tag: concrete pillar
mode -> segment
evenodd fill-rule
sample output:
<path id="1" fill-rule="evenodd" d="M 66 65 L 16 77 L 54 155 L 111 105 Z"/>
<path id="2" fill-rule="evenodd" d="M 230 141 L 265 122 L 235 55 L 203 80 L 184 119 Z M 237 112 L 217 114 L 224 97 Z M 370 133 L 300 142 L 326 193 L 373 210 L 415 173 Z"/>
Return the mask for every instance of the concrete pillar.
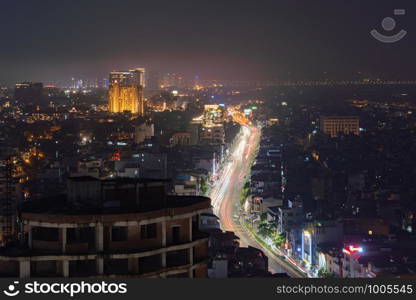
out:
<path id="1" fill-rule="evenodd" d="M 162 252 L 164 253 L 161 253 L 161 262 L 162 268 L 166 268 L 166 252 Z"/>
<path id="2" fill-rule="evenodd" d="M 162 221 L 162 247 L 166 247 L 167 241 L 166 226 L 166 221 Z"/>
<path id="3" fill-rule="evenodd" d="M 189 248 L 188 250 L 189 264 L 192 265 L 194 264 L 194 257 L 193 253 L 194 255 L 193 247 Z"/>
<path id="4" fill-rule="evenodd" d="M 193 226 L 192 217 L 190 217 L 189 220 L 189 237 L 188 239 L 190 243 L 193 239 L 193 232 L 192 228 Z"/>
<path id="5" fill-rule="evenodd" d="M 28 225 L 28 245 L 29 249 L 32 249 L 33 247 L 33 235 L 32 231 L 33 229 L 31 225 Z"/>
<path id="6" fill-rule="evenodd" d="M 139 272 L 138 266 L 139 268 L 138 262 L 138 258 L 132 257 L 133 258 L 128 258 L 128 271 L 131 273 L 136 274 L 140 273 Z"/>
<path id="7" fill-rule="evenodd" d="M 105 249 L 103 249 L 104 231 L 103 224 L 101 223 L 97 223 L 95 229 L 95 247 L 97 252 L 101 252 Z"/>
<path id="8" fill-rule="evenodd" d="M 30 261 L 20 261 L 19 264 L 19 277 L 22 278 L 29 278 L 31 274 L 30 267 Z"/>
<path id="9" fill-rule="evenodd" d="M 97 257 L 96 260 L 96 271 L 97 275 L 101 275 L 104 274 L 104 259 L 101 257 Z"/>
<path id="10" fill-rule="evenodd" d="M 61 245 L 62 253 L 65 253 L 66 252 L 67 236 L 67 228 L 62 228 L 60 229 L 61 233 Z"/>
<path id="11" fill-rule="evenodd" d="M 65 277 L 69 277 L 69 262 L 68 260 L 64 260 L 63 262 L 62 260 L 62 276 Z"/>

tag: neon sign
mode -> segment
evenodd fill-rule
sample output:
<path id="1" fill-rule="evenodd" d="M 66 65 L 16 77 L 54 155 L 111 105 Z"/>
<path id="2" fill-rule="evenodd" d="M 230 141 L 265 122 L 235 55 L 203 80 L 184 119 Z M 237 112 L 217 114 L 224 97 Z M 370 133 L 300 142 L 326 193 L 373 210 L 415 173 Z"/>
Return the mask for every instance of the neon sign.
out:
<path id="1" fill-rule="evenodd" d="M 348 248 L 344 248 L 343 250 L 343 253 L 350 255 L 352 254 L 359 253 L 363 253 L 363 249 L 362 247 L 350 245 Z"/>

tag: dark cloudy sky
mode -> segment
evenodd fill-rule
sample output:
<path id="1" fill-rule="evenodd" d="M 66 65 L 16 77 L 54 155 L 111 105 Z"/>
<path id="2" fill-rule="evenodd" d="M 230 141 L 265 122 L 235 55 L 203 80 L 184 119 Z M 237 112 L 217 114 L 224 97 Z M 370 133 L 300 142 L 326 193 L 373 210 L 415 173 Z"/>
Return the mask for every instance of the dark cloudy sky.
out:
<path id="1" fill-rule="evenodd" d="M 179 0 L 162 1 L 122 0 L 2 0 L 0 6 L 0 84 L 8 84 L 20 80 L 58 81 L 66 80 L 72 76 L 103 77 L 111 70 L 142 66 L 159 70 L 177 72 L 189 76 L 199 74 L 203 78 L 248 79 L 283 78 L 287 77 L 312 79 L 324 77 L 345 78 L 349 78 L 359 71 L 369 75 L 395 79 L 400 78 L 416 79 L 416 1 L 389 0 L 259 0 L 253 1 L 237 0 L 208 1 L 202 0 L 185 1 Z M 375 28 L 382 32 L 381 21 L 384 17 L 392 16 L 395 8 L 407 8 L 407 16 L 397 16 L 397 31 L 403 28 L 409 32 L 404 40 L 394 44 L 382 44 L 371 37 L 369 31 Z"/>

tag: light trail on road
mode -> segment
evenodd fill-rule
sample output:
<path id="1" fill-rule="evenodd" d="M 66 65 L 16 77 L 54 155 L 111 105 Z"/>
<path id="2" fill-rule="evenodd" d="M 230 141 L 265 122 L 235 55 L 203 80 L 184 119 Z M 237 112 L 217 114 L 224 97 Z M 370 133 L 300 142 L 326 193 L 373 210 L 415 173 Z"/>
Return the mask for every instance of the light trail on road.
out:
<path id="1" fill-rule="evenodd" d="M 209 195 L 211 199 L 214 212 L 220 219 L 222 229 L 228 231 L 233 231 L 240 239 L 240 245 L 243 247 L 251 246 L 263 250 L 269 259 L 269 268 L 272 273 L 277 273 L 286 272 L 292 277 L 302 277 L 301 274 L 288 267 L 286 262 L 270 251 L 259 244 L 253 236 L 246 229 L 241 226 L 239 219 L 239 203 L 242 191 L 246 180 L 246 176 L 250 173 L 251 163 L 251 159 L 255 154 L 260 138 L 261 133 L 260 129 L 245 122 L 242 126 L 241 132 L 236 138 L 230 150 L 230 157 L 224 166 L 216 182 L 212 188 Z"/>

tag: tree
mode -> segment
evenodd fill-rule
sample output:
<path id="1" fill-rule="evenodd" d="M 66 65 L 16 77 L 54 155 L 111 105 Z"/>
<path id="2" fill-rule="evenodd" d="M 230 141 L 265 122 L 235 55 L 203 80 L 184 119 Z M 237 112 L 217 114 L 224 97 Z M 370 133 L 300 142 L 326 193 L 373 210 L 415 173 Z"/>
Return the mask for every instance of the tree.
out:
<path id="1" fill-rule="evenodd" d="M 240 202 L 240 203 L 243 207 L 247 198 L 250 194 L 250 189 L 249 182 L 246 182 L 246 183 L 243 188 L 241 195 Z"/>
<path id="2" fill-rule="evenodd" d="M 321 268 L 318 272 L 318 277 L 323 278 L 334 278 L 335 276 L 335 274 L 331 273 L 326 269 L 325 268 Z"/>
<path id="3" fill-rule="evenodd" d="M 276 247 L 280 248 L 285 244 L 286 240 L 286 235 L 283 233 L 280 234 L 276 233 L 275 234 L 273 238 L 273 242 Z"/>
<path id="4" fill-rule="evenodd" d="M 208 189 L 205 178 L 203 177 L 201 177 L 200 182 L 200 190 L 203 196 L 204 195 L 205 195 Z"/>
<path id="5" fill-rule="evenodd" d="M 268 237 L 272 237 L 275 231 L 272 224 L 271 224 L 266 220 L 261 220 L 258 226 L 258 232 L 261 236 L 265 238 Z"/>

